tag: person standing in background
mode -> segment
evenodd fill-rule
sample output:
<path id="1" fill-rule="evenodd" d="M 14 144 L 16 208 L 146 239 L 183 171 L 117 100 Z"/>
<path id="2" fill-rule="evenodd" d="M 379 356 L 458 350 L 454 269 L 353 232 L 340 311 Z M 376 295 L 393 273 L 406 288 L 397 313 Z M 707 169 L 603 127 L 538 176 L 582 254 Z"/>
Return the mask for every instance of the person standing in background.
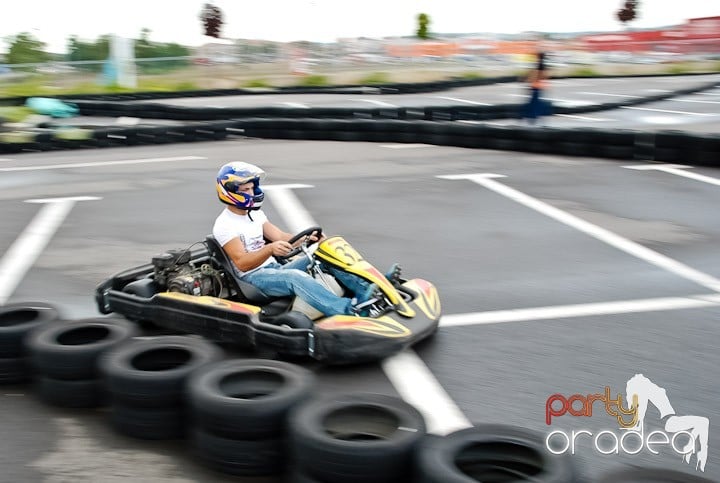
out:
<path id="1" fill-rule="evenodd" d="M 546 56 L 545 52 L 538 52 L 536 64 L 527 77 L 527 83 L 530 89 L 530 95 L 528 101 L 524 107 L 521 115 L 530 125 L 534 125 L 539 122 L 542 116 L 547 116 L 551 115 L 551 108 L 550 103 L 543 98 L 543 93 L 547 87 L 548 75 L 546 65 Z"/>

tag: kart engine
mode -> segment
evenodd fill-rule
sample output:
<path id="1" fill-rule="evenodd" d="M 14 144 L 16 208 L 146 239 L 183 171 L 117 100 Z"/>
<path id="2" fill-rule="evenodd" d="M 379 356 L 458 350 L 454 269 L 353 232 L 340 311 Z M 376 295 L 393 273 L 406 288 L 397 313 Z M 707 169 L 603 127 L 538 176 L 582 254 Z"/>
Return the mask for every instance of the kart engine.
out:
<path id="1" fill-rule="evenodd" d="M 154 268 L 154 281 L 171 292 L 178 292 L 197 296 L 204 295 L 218 296 L 222 286 L 219 272 L 209 264 L 203 264 L 197 267 L 190 261 L 190 251 L 186 249 L 178 249 L 165 252 L 152 258 L 152 264 Z"/>

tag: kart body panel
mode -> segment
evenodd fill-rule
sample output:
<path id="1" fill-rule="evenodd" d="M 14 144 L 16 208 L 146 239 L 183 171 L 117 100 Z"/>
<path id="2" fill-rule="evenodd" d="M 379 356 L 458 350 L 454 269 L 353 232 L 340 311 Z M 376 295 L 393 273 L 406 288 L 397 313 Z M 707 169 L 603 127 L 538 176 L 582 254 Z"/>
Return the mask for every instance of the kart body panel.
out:
<path id="1" fill-rule="evenodd" d="M 148 263 L 119 273 L 99 285 L 95 295 L 98 308 L 102 313 L 117 313 L 136 321 L 146 320 L 168 329 L 200 335 L 214 341 L 234 344 L 244 348 L 273 350 L 282 356 L 307 357 L 329 364 L 342 364 L 375 361 L 393 355 L 433 334 L 437 329 L 441 311 L 439 296 L 434 284 L 422 279 L 402 280 L 393 285 L 341 237 L 331 237 L 320 243 L 315 251 L 316 257 L 377 284 L 385 295 L 388 308 L 375 317 L 339 315 L 319 318 L 307 328 L 294 328 L 283 323 L 283 319 L 269 316 L 273 311 L 273 304 L 280 307 L 293 305 L 285 299 L 275 300 L 264 306 L 242 298 L 242 293 L 233 294 L 231 298 L 208 295 L 199 295 L 163 290 L 147 294 L 128 293 L 123 289 L 134 281 L 153 279 L 155 266 Z M 224 270 L 227 260 L 219 260 L 206 238 L 206 248 L 192 252 L 190 256 L 190 264 L 209 264 Z"/>

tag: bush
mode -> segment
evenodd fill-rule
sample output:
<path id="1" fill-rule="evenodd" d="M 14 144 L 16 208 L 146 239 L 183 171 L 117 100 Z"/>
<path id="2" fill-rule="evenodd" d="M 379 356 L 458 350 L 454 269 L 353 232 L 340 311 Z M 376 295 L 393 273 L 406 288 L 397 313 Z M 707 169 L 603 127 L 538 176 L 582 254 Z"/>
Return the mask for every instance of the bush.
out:
<path id="1" fill-rule="evenodd" d="M 582 67 L 575 69 L 569 73 L 570 76 L 583 77 L 590 77 L 597 76 L 598 72 L 592 68 L 590 67 Z"/>
<path id="2" fill-rule="evenodd" d="M 21 122 L 27 117 L 33 113 L 32 109 L 22 106 L 11 106 L 7 107 L 0 107 L 0 118 L 1 118 L 9 122 Z"/>
<path id="3" fill-rule="evenodd" d="M 271 87 L 270 83 L 263 79 L 253 79 L 243 84 L 243 87 L 248 88 L 264 88 Z"/>
<path id="4" fill-rule="evenodd" d="M 313 74 L 302 78 L 299 83 L 299 85 L 304 86 L 325 86 L 329 85 L 329 81 L 326 76 L 322 75 Z"/>
<path id="5" fill-rule="evenodd" d="M 476 72 L 466 72 L 462 73 L 461 78 L 464 80 L 471 80 L 484 78 L 485 76 L 480 73 Z"/>
<path id="6" fill-rule="evenodd" d="M 389 84 L 389 75 L 384 72 L 374 72 L 360 79 L 359 84 Z"/>

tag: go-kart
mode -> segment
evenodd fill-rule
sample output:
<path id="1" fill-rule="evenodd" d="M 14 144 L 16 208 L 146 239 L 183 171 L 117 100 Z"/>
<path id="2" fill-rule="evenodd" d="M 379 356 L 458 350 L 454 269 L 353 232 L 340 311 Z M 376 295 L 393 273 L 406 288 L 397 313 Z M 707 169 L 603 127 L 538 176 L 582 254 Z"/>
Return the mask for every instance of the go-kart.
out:
<path id="1" fill-rule="evenodd" d="M 433 334 L 437 329 L 442 307 L 434 284 L 422 279 L 406 279 L 396 272 L 388 278 L 362 257 L 342 236 L 323 238 L 321 227 L 311 227 L 295 235 L 290 241 L 295 248 L 285 256 L 276 258 L 281 264 L 298 255 L 308 257 L 308 272 L 340 296 L 353 297 L 352 293 L 329 273 L 328 267 L 351 273 L 378 285 L 378 295 L 364 305 L 368 316 L 346 315 L 325 316 L 297 297 L 270 297 L 248 283 L 238 278 L 227 255 L 212 235 L 184 249 L 174 249 L 153 257 L 150 263 L 120 272 L 97 287 L 95 296 L 99 311 L 104 314 L 117 313 L 137 322 L 146 321 L 167 329 L 200 335 L 212 340 L 252 349 L 268 349 L 282 356 L 307 357 L 329 364 L 341 364 L 378 360 L 394 354 Z"/>

